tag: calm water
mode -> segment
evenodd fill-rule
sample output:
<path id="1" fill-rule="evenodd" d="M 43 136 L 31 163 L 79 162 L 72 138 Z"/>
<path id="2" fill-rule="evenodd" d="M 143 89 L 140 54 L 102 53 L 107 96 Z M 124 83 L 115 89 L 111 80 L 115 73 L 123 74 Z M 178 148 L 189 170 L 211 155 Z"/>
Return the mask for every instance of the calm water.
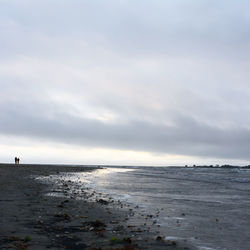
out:
<path id="1" fill-rule="evenodd" d="M 143 211 L 154 215 L 158 213 L 157 222 L 160 225 L 159 230 L 162 234 L 168 237 L 175 237 L 188 240 L 200 249 L 250 249 L 250 170 L 230 169 L 194 168 L 178 168 L 147 167 L 143 168 L 109 168 L 90 174 L 80 174 L 82 179 L 90 186 L 117 199 L 122 199 L 128 202 L 139 206 Z"/>
<path id="2" fill-rule="evenodd" d="M 98 170 L 92 173 L 78 173 L 68 177 L 73 181 L 79 179 L 92 189 L 108 194 L 114 198 L 125 201 L 131 205 L 138 206 L 143 213 L 155 215 L 153 219 L 159 226 L 160 234 L 170 238 L 175 238 L 184 239 L 190 242 L 199 249 L 250 249 L 250 170 L 237 169 L 187 168 L 146 167 L 114 168 L 111 167 L 106 169 Z"/>

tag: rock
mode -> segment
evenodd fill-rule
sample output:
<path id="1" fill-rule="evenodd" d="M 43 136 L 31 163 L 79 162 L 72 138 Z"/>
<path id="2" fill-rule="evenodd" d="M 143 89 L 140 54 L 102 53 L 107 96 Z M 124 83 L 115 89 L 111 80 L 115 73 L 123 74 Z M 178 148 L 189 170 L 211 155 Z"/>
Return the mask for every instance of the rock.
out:
<path id="1" fill-rule="evenodd" d="M 162 241 L 163 239 L 163 237 L 161 236 L 157 236 L 156 239 L 158 241 Z"/>
<path id="2" fill-rule="evenodd" d="M 109 202 L 103 199 L 98 199 L 100 200 L 96 200 L 97 202 L 103 204 L 103 205 L 107 205 Z"/>

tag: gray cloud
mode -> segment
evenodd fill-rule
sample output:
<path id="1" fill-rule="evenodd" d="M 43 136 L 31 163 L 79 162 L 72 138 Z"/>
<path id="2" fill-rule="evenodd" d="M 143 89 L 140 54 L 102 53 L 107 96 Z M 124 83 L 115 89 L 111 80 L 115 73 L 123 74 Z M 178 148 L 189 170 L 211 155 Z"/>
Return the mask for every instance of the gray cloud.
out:
<path id="1" fill-rule="evenodd" d="M 146 1 L 44 1 L 18 0 L 0 2 L 0 134 L 11 136 L 24 136 L 35 140 L 56 141 L 63 143 L 145 151 L 156 153 L 181 154 L 190 156 L 239 159 L 249 160 L 250 128 L 249 86 L 250 76 L 249 70 L 250 40 L 250 4 L 244 0 L 239 3 L 232 1 Z"/>
<path id="2" fill-rule="evenodd" d="M 92 119 L 81 119 L 62 113 L 56 113 L 52 119 L 38 113 L 32 113 L 28 114 L 24 111 L 20 111 L 20 104 L 18 109 L 4 108 L 5 112 L 1 112 L 0 118 L 1 126 L 1 134 L 10 135 L 22 136 L 43 141 L 54 141 L 71 144 L 82 145 L 87 145 L 95 147 L 105 147 L 134 150 L 139 151 L 147 151 L 157 153 L 178 154 L 210 157 L 240 159 L 249 160 L 250 133 L 250 129 L 242 128 L 237 128 L 224 129 L 213 126 L 210 126 L 185 116 L 177 118 L 174 126 L 160 125 L 138 120 L 130 122 L 126 124 L 108 124 Z"/>

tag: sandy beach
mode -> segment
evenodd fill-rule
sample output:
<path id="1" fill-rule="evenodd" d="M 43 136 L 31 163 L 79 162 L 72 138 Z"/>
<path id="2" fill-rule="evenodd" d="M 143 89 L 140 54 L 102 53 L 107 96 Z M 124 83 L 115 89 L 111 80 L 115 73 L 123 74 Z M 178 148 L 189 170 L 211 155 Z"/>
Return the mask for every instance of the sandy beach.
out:
<path id="1" fill-rule="evenodd" d="M 49 165 L 22 165 L 0 164 L 0 249 L 93 249 L 125 249 L 129 250 L 138 249 L 191 249 L 191 247 L 185 246 L 180 242 L 165 240 L 161 235 L 157 235 L 157 230 L 150 219 L 140 218 L 134 209 L 128 207 L 124 204 L 114 202 L 110 200 L 99 199 L 95 202 L 89 200 L 89 195 L 83 187 L 81 187 L 81 199 L 78 199 L 79 190 L 73 194 L 70 188 L 71 183 L 63 183 L 55 190 L 62 196 L 51 196 L 45 195 L 55 189 L 54 185 L 45 183 L 37 180 L 37 177 L 53 175 L 53 174 L 77 172 L 90 171 L 95 171 L 95 167 L 80 167 Z M 123 208 L 119 209 L 118 205 Z"/>

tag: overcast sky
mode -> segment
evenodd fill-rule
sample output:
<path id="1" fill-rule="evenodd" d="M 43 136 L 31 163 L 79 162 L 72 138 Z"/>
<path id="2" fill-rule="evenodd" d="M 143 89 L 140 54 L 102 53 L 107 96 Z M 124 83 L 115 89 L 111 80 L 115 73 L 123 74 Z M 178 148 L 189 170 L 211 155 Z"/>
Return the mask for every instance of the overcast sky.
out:
<path id="1" fill-rule="evenodd" d="M 175 164 L 250 164 L 250 2 L 246 0 L 237 1 L 225 0 L 73 0 L 0 0 L 0 162 L 10 162 L 17 154 L 23 162 L 95 164 L 168 165 Z"/>

